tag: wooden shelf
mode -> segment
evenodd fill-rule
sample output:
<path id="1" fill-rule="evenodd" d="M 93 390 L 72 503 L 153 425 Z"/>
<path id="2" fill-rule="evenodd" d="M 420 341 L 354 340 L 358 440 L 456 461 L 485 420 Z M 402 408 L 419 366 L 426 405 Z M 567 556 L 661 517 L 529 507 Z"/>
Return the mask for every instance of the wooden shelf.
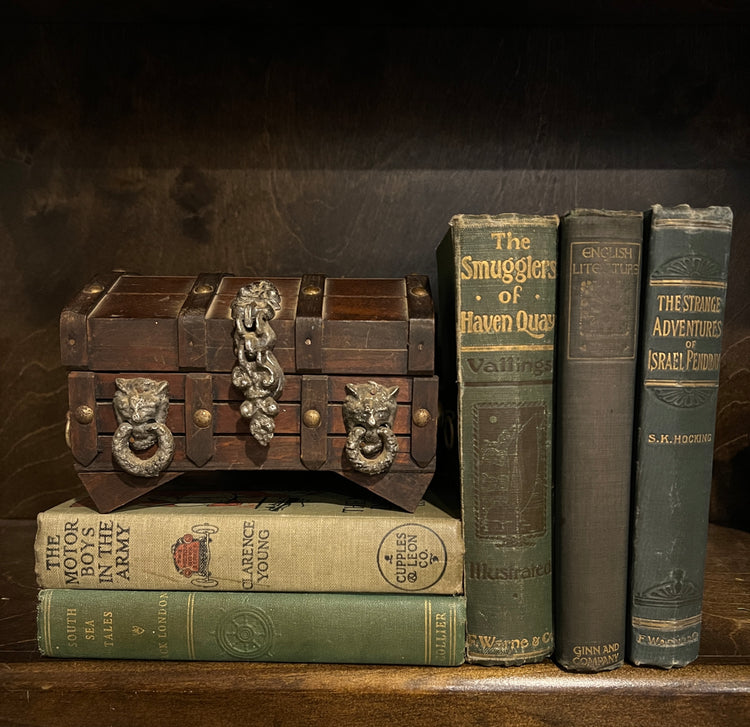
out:
<path id="1" fill-rule="evenodd" d="M 566 673 L 550 662 L 527 667 L 493 668 L 466 666 L 449 668 L 337 665 L 66 660 L 43 658 L 37 652 L 35 633 L 36 588 L 33 567 L 34 522 L 27 520 L 0 520 L 2 551 L 0 609 L 0 724 L 81 726 L 83 709 L 98 724 L 133 726 L 142 720 L 165 726 L 204 723 L 215 725 L 234 724 L 256 714 L 267 724 L 303 724 L 307 725 L 407 723 L 411 725 L 472 724 L 546 725 L 551 724 L 601 725 L 614 718 L 620 727 L 645 724 L 657 719 L 660 725 L 738 725 L 750 723 L 750 533 L 711 525 L 708 555 L 701 658 L 686 668 L 669 671 L 628 666 L 612 672 L 590 675 Z"/>

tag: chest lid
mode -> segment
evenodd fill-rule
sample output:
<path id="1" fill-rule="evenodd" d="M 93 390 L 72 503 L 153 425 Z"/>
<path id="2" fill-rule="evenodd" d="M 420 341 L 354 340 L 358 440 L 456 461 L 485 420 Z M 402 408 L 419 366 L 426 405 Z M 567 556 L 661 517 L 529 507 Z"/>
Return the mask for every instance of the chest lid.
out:
<path id="1" fill-rule="evenodd" d="M 65 367 L 95 371 L 132 371 L 147 372 L 186 371 L 230 372 L 236 361 L 232 304 L 241 289 L 259 279 L 212 273 L 193 276 L 146 276 L 117 273 L 97 276 L 64 308 L 60 320 L 61 354 Z M 431 375 L 434 370 L 434 309 L 427 276 L 411 275 L 400 278 L 327 278 L 321 275 L 307 275 L 300 277 L 266 278 L 278 291 L 281 303 L 270 324 L 275 334 L 274 354 L 285 373 L 359 374 L 364 375 Z"/>

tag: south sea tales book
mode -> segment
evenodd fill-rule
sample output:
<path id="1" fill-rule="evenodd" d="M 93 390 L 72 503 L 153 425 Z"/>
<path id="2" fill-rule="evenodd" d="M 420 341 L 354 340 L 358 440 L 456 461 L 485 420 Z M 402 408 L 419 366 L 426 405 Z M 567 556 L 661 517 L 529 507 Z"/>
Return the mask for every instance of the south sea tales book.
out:
<path id="1" fill-rule="evenodd" d="M 87 658 L 334 663 L 392 664 L 455 666 L 464 662 L 465 600 L 463 596 L 355 593 L 246 593 L 240 592 L 79 590 L 66 588 L 41 590 L 38 599 L 37 631 L 39 648 L 43 656 L 83 659 Z"/>
<path id="2" fill-rule="evenodd" d="M 450 231 L 437 250 L 442 300 L 450 300 L 452 311 L 444 315 L 444 342 L 456 352 L 452 360 L 456 383 L 458 448 L 466 556 L 465 591 L 467 598 L 467 662 L 508 666 L 540 661 L 551 653 L 553 647 L 551 511 L 554 347 L 558 217 L 507 213 L 495 215 L 456 215 L 450 221 Z"/>

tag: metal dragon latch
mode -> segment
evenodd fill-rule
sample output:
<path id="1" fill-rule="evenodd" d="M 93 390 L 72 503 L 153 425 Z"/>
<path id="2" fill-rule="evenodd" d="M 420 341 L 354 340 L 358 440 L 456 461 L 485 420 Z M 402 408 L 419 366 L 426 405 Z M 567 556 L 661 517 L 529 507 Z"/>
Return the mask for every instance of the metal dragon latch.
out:
<path id="1" fill-rule="evenodd" d="M 391 467 L 398 449 L 398 444 L 393 428 L 397 408 L 396 397 L 398 387 L 387 388 L 373 381 L 362 384 L 346 384 L 347 395 L 342 412 L 347 433 L 345 451 L 347 458 L 354 469 L 365 474 L 372 475 L 384 473 Z"/>
<path id="2" fill-rule="evenodd" d="M 276 341 L 276 335 L 269 322 L 281 308 L 281 297 L 277 289 L 271 282 L 264 280 L 241 287 L 231 306 L 232 316 L 235 322 L 234 335 L 234 351 L 237 362 L 232 371 L 232 384 L 243 392 L 245 399 L 240 408 L 241 415 L 248 420 L 251 435 L 263 446 L 267 446 L 274 435 L 275 425 L 274 419 L 279 411 L 277 401 L 285 383 L 283 371 L 272 351 Z"/>
<path id="3" fill-rule="evenodd" d="M 165 423 L 169 404 L 168 383 L 164 381 L 157 381 L 147 378 L 139 377 L 130 379 L 117 378 L 115 382 L 117 389 L 113 399 L 113 404 L 118 426 L 112 438 L 112 453 L 116 462 L 128 473 L 140 477 L 154 477 L 160 474 L 171 462 L 174 452 L 174 438 Z M 147 459 L 140 458 L 132 450 L 144 451 L 157 444 L 157 451 Z"/>

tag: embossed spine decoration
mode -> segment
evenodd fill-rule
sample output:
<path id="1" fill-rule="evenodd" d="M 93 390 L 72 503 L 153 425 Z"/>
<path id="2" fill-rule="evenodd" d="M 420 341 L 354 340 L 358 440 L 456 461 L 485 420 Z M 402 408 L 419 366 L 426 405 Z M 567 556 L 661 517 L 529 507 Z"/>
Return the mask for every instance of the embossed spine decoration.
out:
<path id="1" fill-rule="evenodd" d="M 624 663 L 625 649 L 633 416 L 637 354 L 643 218 L 641 211 L 573 210 L 561 219 L 560 325 L 557 354 L 556 535 L 556 661 L 570 671 L 593 672 L 617 668 Z"/>
<path id="2" fill-rule="evenodd" d="M 450 332 L 457 345 L 458 413 L 462 502 L 466 554 L 465 587 L 467 598 L 467 661 L 487 665 L 514 665 L 539 661 L 551 654 L 554 642 L 552 600 L 552 535 L 551 531 L 553 379 L 557 261 L 557 216 L 493 215 L 458 215 L 451 220 L 451 231 L 438 252 L 441 276 L 445 276 L 445 296 L 452 295 L 455 302 L 455 328 Z"/>
<path id="3" fill-rule="evenodd" d="M 364 384 L 346 384 L 347 395 L 342 411 L 347 433 L 345 452 L 349 462 L 357 472 L 370 475 L 382 474 L 390 469 L 398 449 L 398 444 L 393 428 L 397 408 L 396 399 L 398 387 L 386 388 L 374 381 L 370 381 Z"/>
<path id="4" fill-rule="evenodd" d="M 651 209 L 638 383 L 639 395 L 631 570 L 629 659 L 638 664 L 667 668 L 683 666 L 697 658 L 700 641 L 703 585 L 721 348 L 732 222 L 732 210 L 721 206 L 695 210 L 686 205 L 666 209 L 657 205 Z"/>
<path id="5" fill-rule="evenodd" d="M 118 377 L 115 382 L 117 390 L 112 401 L 118 425 L 112 439 L 112 452 L 114 460 L 128 473 L 135 476 L 147 478 L 156 477 L 168 467 L 174 455 L 174 437 L 165 424 L 169 404 L 168 385 L 166 381 L 155 381 L 148 378 L 139 377 L 131 379 Z M 148 458 L 140 458 L 134 451 L 146 451 L 155 445 L 157 446 L 156 452 Z"/>
<path id="6" fill-rule="evenodd" d="M 232 317 L 235 323 L 234 334 L 234 350 L 237 362 L 232 371 L 232 384 L 242 391 L 245 398 L 240 410 L 243 417 L 248 420 L 250 432 L 259 444 L 268 446 L 276 430 L 274 419 L 278 413 L 277 399 L 284 386 L 284 373 L 272 351 L 276 341 L 276 335 L 270 323 L 281 307 L 281 298 L 277 288 L 271 282 L 263 280 L 240 288 L 231 306 Z"/>

